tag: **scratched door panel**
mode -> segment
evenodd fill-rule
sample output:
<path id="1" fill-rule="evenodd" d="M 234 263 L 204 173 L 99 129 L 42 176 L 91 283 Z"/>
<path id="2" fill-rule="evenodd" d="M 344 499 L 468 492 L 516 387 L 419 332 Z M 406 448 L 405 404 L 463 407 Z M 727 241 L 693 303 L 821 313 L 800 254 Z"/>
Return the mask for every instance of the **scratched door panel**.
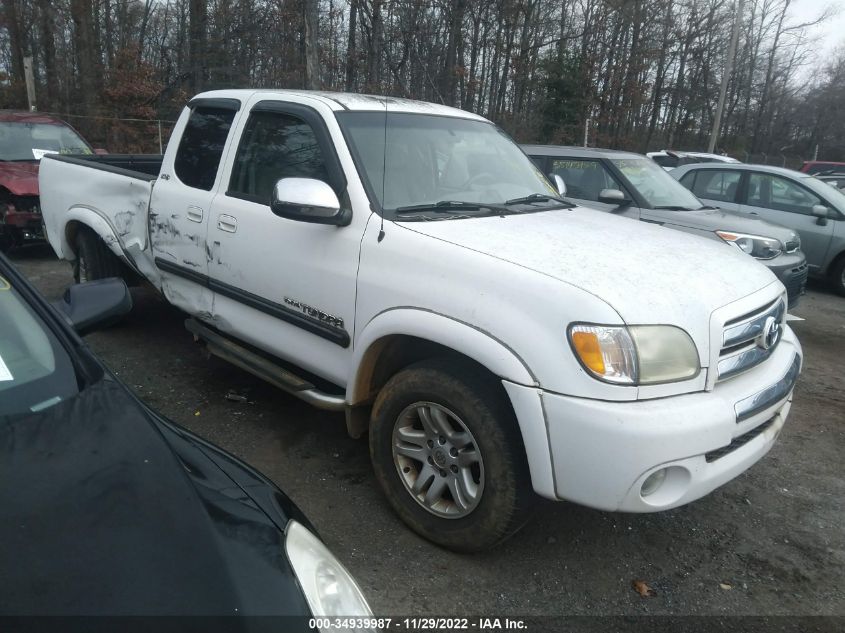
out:
<path id="1" fill-rule="evenodd" d="M 159 179 L 154 188 L 150 204 L 149 223 L 150 236 L 155 263 L 161 274 L 161 290 L 171 303 L 204 320 L 211 319 L 213 295 L 207 284 L 208 266 L 210 255 L 207 240 L 210 207 L 216 188 L 218 170 L 236 111 L 232 109 L 196 105 L 181 117 L 173 138 L 180 141 L 168 147 Z"/>

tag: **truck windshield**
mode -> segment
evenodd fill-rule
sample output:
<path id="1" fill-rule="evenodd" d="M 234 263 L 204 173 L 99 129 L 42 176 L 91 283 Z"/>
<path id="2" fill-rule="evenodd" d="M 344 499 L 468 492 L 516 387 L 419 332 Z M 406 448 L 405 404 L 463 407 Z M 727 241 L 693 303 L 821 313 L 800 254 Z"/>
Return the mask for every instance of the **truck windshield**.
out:
<path id="1" fill-rule="evenodd" d="M 453 213 L 465 218 L 470 205 L 493 211 L 509 205 L 529 207 L 533 211 L 562 207 L 550 183 L 509 137 L 488 122 L 423 114 L 384 112 L 341 112 L 337 117 L 353 150 L 358 168 L 370 193 L 389 217 L 397 217 L 395 210 L 424 212 L 429 205 L 442 213 Z"/>
<path id="2" fill-rule="evenodd" d="M 650 207 L 677 210 L 697 210 L 702 208 L 701 202 L 688 190 L 671 176 L 661 167 L 649 158 L 635 158 L 612 159 L 612 163 L 620 170 L 634 188 Z"/>
<path id="3" fill-rule="evenodd" d="M 43 155 L 48 153 L 69 154 L 92 154 L 92 150 L 85 141 L 70 128 L 61 124 L 22 122 L 8 122 L 0 122 L 0 161 L 39 161 Z"/>

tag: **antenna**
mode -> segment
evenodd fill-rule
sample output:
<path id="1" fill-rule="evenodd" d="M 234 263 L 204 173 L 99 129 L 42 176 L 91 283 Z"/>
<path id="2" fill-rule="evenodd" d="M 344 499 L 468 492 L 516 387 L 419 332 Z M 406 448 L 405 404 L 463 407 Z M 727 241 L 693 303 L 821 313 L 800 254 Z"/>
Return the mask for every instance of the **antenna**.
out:
<path id="1" fill-rule="evenodd" d="M 383 140 L 384 144 L 383 155 L 382 190 L 382 211 L 380 214 L 380 219 L 381 223 L 377 241 L 380 243 L 385 238 L 384 223 L 384 211 L 385 191 L 386 187 L 385 183 L 386 179 L 386 163 L 387 141 L 387 129 L 388 125 L 387 120 L 388 109 L 387 104 L 387 99 L 385 96 L 384 101 L 384 136 Z"/>

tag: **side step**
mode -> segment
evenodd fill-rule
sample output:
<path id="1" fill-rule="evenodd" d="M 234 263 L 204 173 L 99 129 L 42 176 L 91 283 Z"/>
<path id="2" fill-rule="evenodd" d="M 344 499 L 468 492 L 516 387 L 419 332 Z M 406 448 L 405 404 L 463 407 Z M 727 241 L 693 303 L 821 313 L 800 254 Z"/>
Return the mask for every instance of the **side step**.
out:
<path id="1" fill-rule="evenodd" d="M 194 319 L 186 319 L 185 324 L 186 329 L 193 334 L 195 339 L 204 341 L 209 352 L 231 363 L 318 408 L 333 411 L 343 411 L 346 406 L 344 397 L 326 393 L 317 389 L 314 385 L 282 367 L 249 350 L 228 338 L 206 327 Z"/>

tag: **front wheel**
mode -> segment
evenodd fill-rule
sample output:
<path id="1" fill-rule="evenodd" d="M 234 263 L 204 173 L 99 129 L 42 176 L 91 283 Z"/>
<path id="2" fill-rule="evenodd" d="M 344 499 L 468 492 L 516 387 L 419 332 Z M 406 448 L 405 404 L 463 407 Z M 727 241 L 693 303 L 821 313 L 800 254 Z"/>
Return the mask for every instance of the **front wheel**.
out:
<path id="1" fill-rule="evenodd" d="M 398 373 L 389 380 L 376 399 L 370 430 L 370 452 L 376 476 L 391 505 L 407 525 L 424 537 L 446 548 L 466 552 L 487 549 L 508 538 L 528 520 L 532 496 L 523 446 L 510 404 L 496 380 L 471 363 L 450 359 L 438 359 L 418 363 Z"/>

